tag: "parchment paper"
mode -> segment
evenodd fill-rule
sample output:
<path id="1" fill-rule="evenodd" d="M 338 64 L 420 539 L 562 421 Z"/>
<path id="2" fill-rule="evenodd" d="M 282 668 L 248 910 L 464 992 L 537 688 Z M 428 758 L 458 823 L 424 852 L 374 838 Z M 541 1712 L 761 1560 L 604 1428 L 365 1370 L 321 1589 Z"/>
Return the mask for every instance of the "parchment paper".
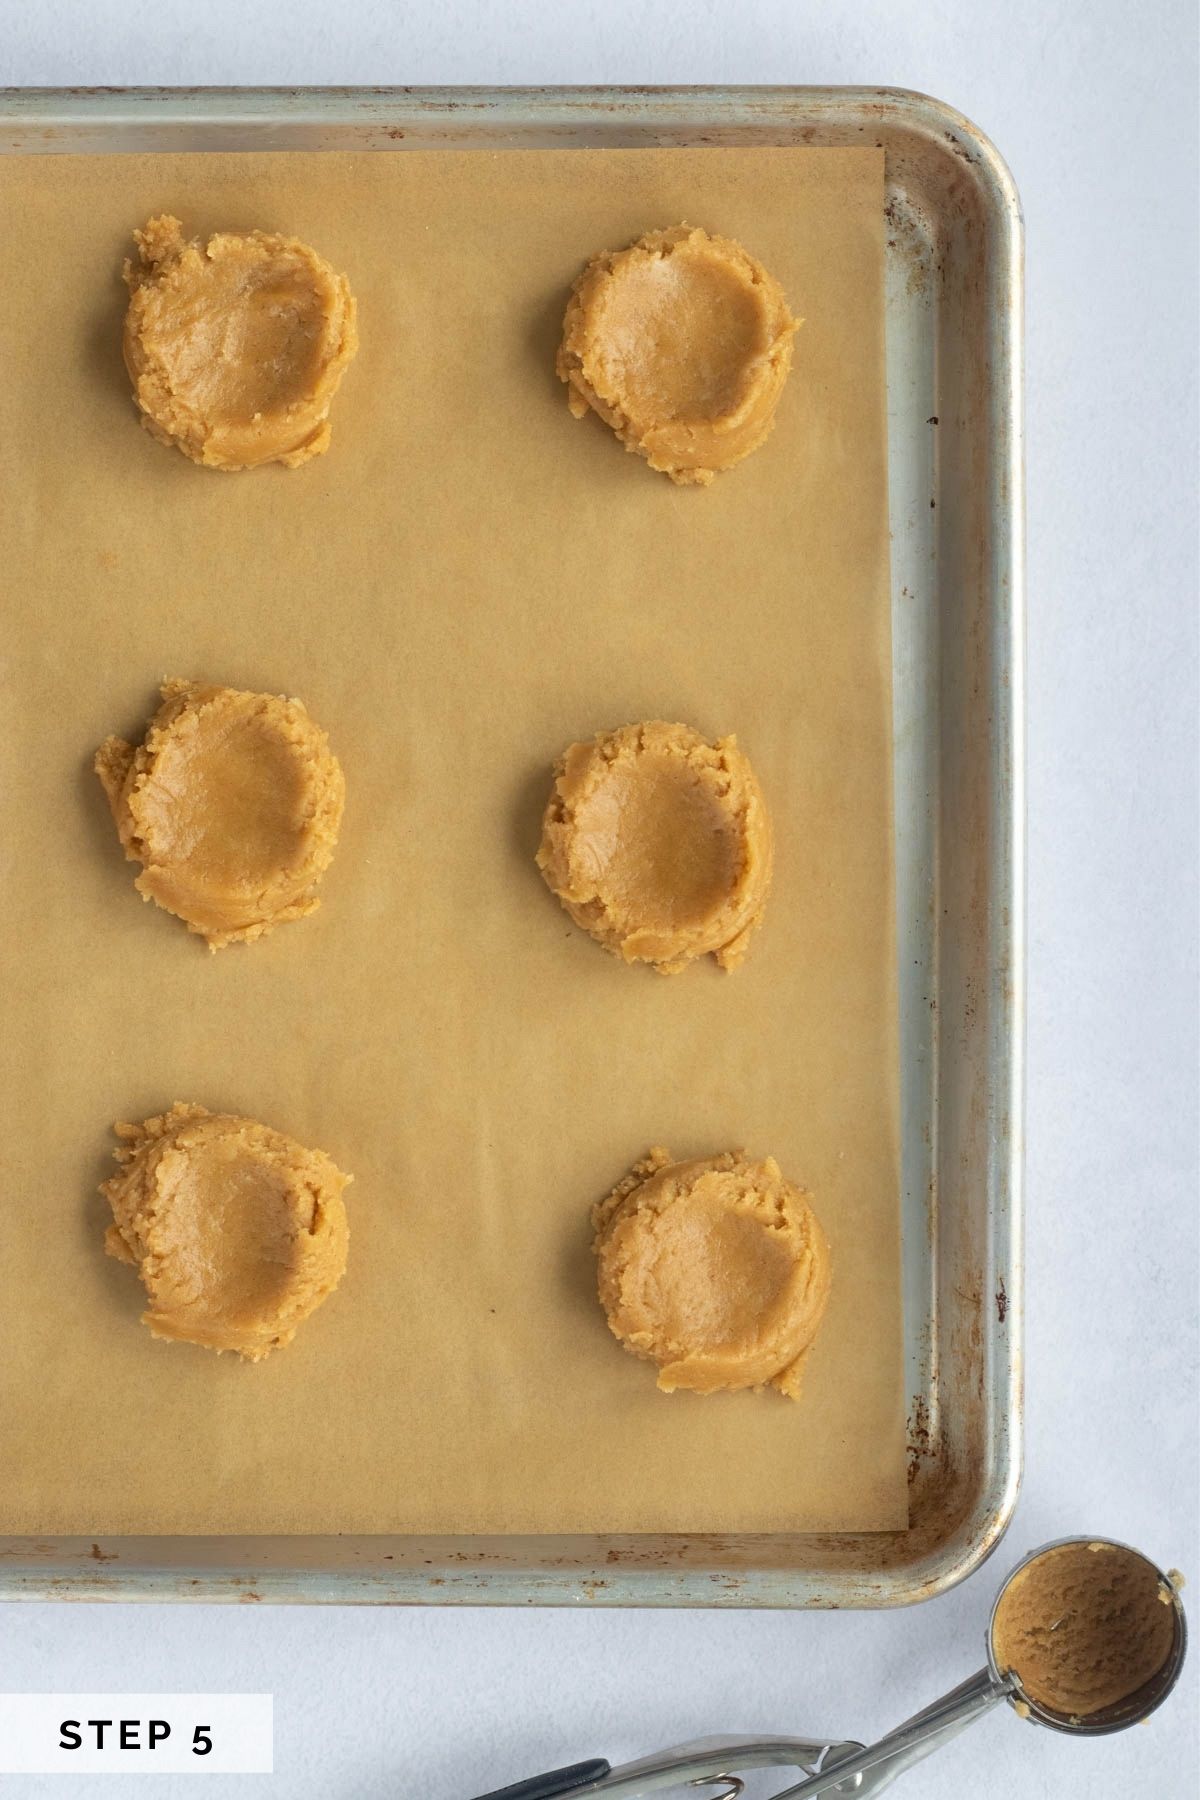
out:
<path id="1" fill-rule="evenodd" d="M 0 1527 L 19 1532 L 592 1531 L 892 1528 L 906 1523 L 899 1274 L 888 571 L 882 323 L 882 155 L 875 150 L 4 158 L 0 185 L 6 264 L 3 310 L 3 912 L 5 975 Z M 298 694 L 330 733 L 349 783 L 344 835 L 316 917 L 217 956 L 135 893 L 89 759 L 107 732 L 138 733 L 170 674 Z M 166 208 L 193 230 L 260 227 L 298 233 L 348 273 L 360 303 L 361 350 L 336 403 L 332 452 L 300 472 L 207 473 L 138 429 L 119 355 L 120 265 L 134 226 Z M 746 1145 L 812 1188 L 834 1252 L 834 1295 L 799 1405 L 774 1396 L 666 1397 L 609 1335 L 595 1297 L 587 1209 L 654 1142 L 684 1156 Z M 329 1151 L 353 1176 L 349 1275 L 288 1350 L 255 1367 L 149 1337 L 134 1273 L 102 1255 L 111 1120 L 155 1113 L 177 1098 L 247 1113 Z M 552 758 L 569 740 L 649 715 L 741 736 L 777 820 L 778 870 L 765 926 L 743 971 L 662 977 L 612 961 L 569 923 L 532 863 Z M 683 218 L 740 238 L 773 270 L 804 322 L 774 437 L 708 491 L 676 489 L 567 408 L 552 357 L 569 283 L 590 253 Z"/>

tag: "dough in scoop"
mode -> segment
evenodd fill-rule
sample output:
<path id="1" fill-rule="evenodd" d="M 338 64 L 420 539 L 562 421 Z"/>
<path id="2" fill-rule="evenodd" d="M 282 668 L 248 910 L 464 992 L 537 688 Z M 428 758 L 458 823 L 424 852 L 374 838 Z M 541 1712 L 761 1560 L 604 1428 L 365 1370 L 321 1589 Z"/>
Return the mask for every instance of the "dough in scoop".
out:
<path id="1" fill-rule="evenodd" d="M 1068 1717 L 1086 1719 L 1131 1698 L 1160 1672 L 1174 1648 L 1175 1620 L 1170 1594 L 1162 1591 L 1157 1570 L 1136 1552 L 1114 1543 L 1074 1541 L 1048 1548 L 1015 1574 L 999 1598 L 993 1628 L 993 1650 L 1001 1672 L 1015 1671 L 1025 1695 L 1043 1708 Z"/>
<path id="2" fill-rule="evenodd" d="M 648 233 L 623 251 L 597 253 L 574 283 L 556 366 L 576 418 L 593 409 L 626 445 L 679 484 L 705 484 L 759 447 L 768 435 L 792 361 L 792 338 L 797 327 L 778 282 L 737 242 L 685 226 Z"/>
<path id="3" fill-rule="evenodd" d="M 754 772 L 732 735 L 710 743 L 689 726 L 654 721 L 628 726 L 570 746 L 557 762 L 537 860 L 545 880 L 575 921 L 605 947 L 628 962 L 646 961 L 663 973 L 676 973 L 698 958 L 711 953 L 724 969 L 740 964 L 765 907 L 772 872 L 772 839 L 768 813 Z"/>
<path id="4" fill-rule="evenodd" d="M 114 1213 L 104 1241 L 108 1253 L 137 1267 L 149 1301 L 143 1320 L 155 1336 L 237 1353 L 253 1362 L 290 1342 L 299 1326 L 338 1285 L 346 1265 L 348 1228 L 342 1193 L 349 1181 L 323 1152 L 310 1150 L 255 1121 L 176 1102 L 169 1113 L 137 1125 L 117 1124 L 119 1172 L 100 1188 Z"/>
<path id="5" fill-rule="evenodd" d="M 357 351 L 356 306 L 347 282 L 313 249 L 296 239 L 260 231 L 216 234 L 205 244 L 184 238 L 179 219 L 161 214 L 134 235 L 140 255 L 123 266 L 130 297 L 124 328 L 124 354 L 143 424 L 157 438 L 205 466 L 232 472 L 276 461 L 292 468 L 325 451 L 330 441 L 329 409 L 344 372 Z"/>
<path id="6" fill-rule="evenodd" d="M 821 1323 L 830 1290 L 830 1252 L 806 1195 L 783 1177 L 773 1158 L 755 1162 L 740 1152 L 676 1163 L 665 1149 L 655 1148 L 593 1211 L 599 1295 L 613 1333 L 631 1353 L 658 1364 L 658 1388 L 706 1393 L 773 1386 L 792 1399 L 798 1397 L 804 1359 Z"/>
<path id="7" fill-rule="evenodd" d="M 325 735 L 298 700 L 173 679 L 162 686 L 162 704 L 137 748 L 113 736 L 96 753 L 95 769 L 105 789 L 127 858 L 144 866 L 135 884 L 142 895 L 182 919 L 215 950 L 232 942 L 256 940 L 282 921 L 303 917 L 319 905 L 314 889 L 333 857 L 343 810 L 345 781 Z"/>

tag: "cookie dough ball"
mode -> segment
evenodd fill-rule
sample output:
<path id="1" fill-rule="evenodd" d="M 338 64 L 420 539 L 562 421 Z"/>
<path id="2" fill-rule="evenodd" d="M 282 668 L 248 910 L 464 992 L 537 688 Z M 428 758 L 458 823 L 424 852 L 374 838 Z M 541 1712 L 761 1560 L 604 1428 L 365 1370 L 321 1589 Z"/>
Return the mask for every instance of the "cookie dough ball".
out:
<path id="1" fill-rule="evenodd" d="M 656 1147 L 593 1211 L 599 1294 L 611 1331 L 631 1353 L 658 1364 L 658 1388 L 706 1393 L 773 1386 L 788 1397 L 798 1398 L 803 1361 L 821 1323 L 830 1290 L 829 1249 L 805 1194 L 784 1178 L 774 1160 L 753 1161 L 742 1152 L 675 1163 L 667 1151 Z"/>
<path id="2" fill-rule="evenodd" d="M 235 1352 L 253 1362 L 290 1342 L 299 1326 L 338 1285 L 346 1265 L 348 1229 L 342 1194 L 349 1181 L 330 1159 L 253 1120 L 177 1103 L 168 1114 L 136 1124 L 117 1124 L 119 1172 L 100 1188 L 114 1213 L 104 1244 L 110 1254 L 137 1267 L 149 1301 L 143 1319 L 154 1336 Z"/>
<path id="3" fill-rule="evenodd" d="M 779 283 L 737 242 L 684 226 L 650 232 L 622 251 L 597 253 L 574 283 L 556 366 L 576 418 L 593 409 L 616 433 L 626 447 L 679 484 L 706 484 L 759 447 L 768 435 L 792 362 L 792 336 L 797 328 Z"/>
<path id="4" fill-rule="evenodd" d="M 1025 1696 L 1051 1712 L 1083 1720 L 1132 1697 L 1161 1671 L 1175 1646 L 1175 1618 L 1169 1590 L 1164 1593 L 1157 1570 L 1136 1552 L 1106 1541 L 1074 1541 L 1047 1549 L 1015 1574 L 999 1598 L 993 1628 L 993 1651 L 1001 1672 L 1015 1671 Z"/>
<path id="5" fill-rule="evenodd" d="M 347 282 L 313 249 L 296 239 L 260 231 L 214 234 L 206 244 L 184 238 L 179 219 L 162 214 L 134 233 L 139 257 L 123 266 L 130 297 L 124 328 L 124 354 L 143 424 L 154 436 L 202 465 L 231 472 L 276 461 L 292 468 L 325 451 L 330 441 L 329 409 L 340 382 L 357 349 L 356 306 Z"/>
<path id="6" fill-rule="evenodd" d="M 709 953 L 726 969 L 740 964 L 764 911 L 773 867 L 770 820 L 754 771 L 732 735 L 710 743 L 689 726 L 655 721 L 630 725 L 569 747 L 557 763 L 536 860 L 546 881 L 573 919 L 606 948 L 628 962 L 645 961 L 669 975 Z"/>
<path id="7" fill-rule="evenodd" d="M 319 905 L 314 889 L 333 856 L 343 811 L 345 781 L 325 735 L 298 700 L 173 679 L 161 687 L 162 703 L 138 747 L 112 736 L 97 751 L 94 766 L 106 792 L 127 858 L 144 866 L 135 884 L 142 896 L 181 918 L 214 949 L 263 936 L 279 923 L 309 914 Z"/>

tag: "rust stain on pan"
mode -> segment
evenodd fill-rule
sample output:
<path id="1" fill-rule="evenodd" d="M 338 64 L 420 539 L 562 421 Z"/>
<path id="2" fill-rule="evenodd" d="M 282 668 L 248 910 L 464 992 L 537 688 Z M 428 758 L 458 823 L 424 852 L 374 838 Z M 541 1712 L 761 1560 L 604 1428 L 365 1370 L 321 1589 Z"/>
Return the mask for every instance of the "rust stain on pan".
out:
<path id="1" fill-rule="evenodd" d="M 914 1397 L 913 1408 L 908 1421 L 907 1444 L 908 1469 L 907 1474 L 910 1488 L 916 1480 L 923 1460 L 932 1456 L 934 1447 L 930 1426 L 930 1414 L 928 1400 L 923 1393 Z"/>

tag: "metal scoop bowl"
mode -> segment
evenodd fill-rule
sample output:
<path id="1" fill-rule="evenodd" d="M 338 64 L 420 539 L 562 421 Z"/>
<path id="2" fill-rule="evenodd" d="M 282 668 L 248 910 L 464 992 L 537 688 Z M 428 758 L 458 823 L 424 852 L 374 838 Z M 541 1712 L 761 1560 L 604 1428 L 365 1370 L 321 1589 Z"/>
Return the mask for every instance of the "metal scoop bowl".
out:
<path id="1" fill-rule="evenodd" d="M 1187 1626 L 1176 1577 L 1162 1571 L 1141 1553 L 1112 1539 L 1066 1538 L 1039 1547 L 1011 1571 L 996 1598 L 988 1625 L 988 1669 L 996 1680 L 1005 1682 L 1010 1700 L 1023 1715 L 1051 1729 L 1075 1735 L 1096 1736 L 1115 1732 L 1145 1721 L 1163 1703 L 1178 1682 L 1186 1654 Z M 1118 1550 L 1142 1563 L 1172 1611 L 1174 1627 L 1173 1642 L 1166 1661 L 1150 1679 L 1130 1695 L 1099 1710 L 1083 1715 L 1056 1712 L 1025 1691 L 1017 1677 L 998 1668 L 995 1646 L 997 1621 L 1004 1598 L 1017 1577 L 1047 1553 L 1079 1544 Z"/>
<path id="2" fill-rule="evenodd" d="M 559 1796 L 603 1796 L 605 1800 L 628 1800 L 681 1787 L 704 1793 L 706 1800 L 735 1800 L 745 1787 L 739 1772 L 776 1765 L 802 1772 L 803 1779 L 776 1794 L 773 1800 L 817 1800 L 817 1795 L 850 1796 L 867 1800 L 1003 1700 L 1012 1705 L 1022 1717 L 1056 1731 L 1083 1736 L 1104 1735 L 1144 1721 L 1163 1703 L 1178 1681 L 1186 1653 L 1186 1622 L 1176 1580 L 1130 1547 L 1108 1539 L 1085 1537 L 1056 1540 L 1031 1553 L 1007 1576 L 991 1612 L 987 1636 L 987 1666 L 871 1746 L 852 1741 L 797 1739 L 704 1739 L 614 1769 L 602 1759 L 551 1772 L 481 1796 L 479 1800 L 559 1800 Z M 1025 1692 L 1017 1675 L 1000 1667 L 995 1650 L 997 1618 L 1005 1596 L 1015 1579 L 1046 1554 L 1073 1545 L 1099 1545 L 1138 1559 L 1159 1584 L 1164 1603 L 1172 1607 L 1173 1639 L 1167 1659 L 1149 1681 L 1121 1701 L 1081 1716 L 1055 1712 Z"/>

